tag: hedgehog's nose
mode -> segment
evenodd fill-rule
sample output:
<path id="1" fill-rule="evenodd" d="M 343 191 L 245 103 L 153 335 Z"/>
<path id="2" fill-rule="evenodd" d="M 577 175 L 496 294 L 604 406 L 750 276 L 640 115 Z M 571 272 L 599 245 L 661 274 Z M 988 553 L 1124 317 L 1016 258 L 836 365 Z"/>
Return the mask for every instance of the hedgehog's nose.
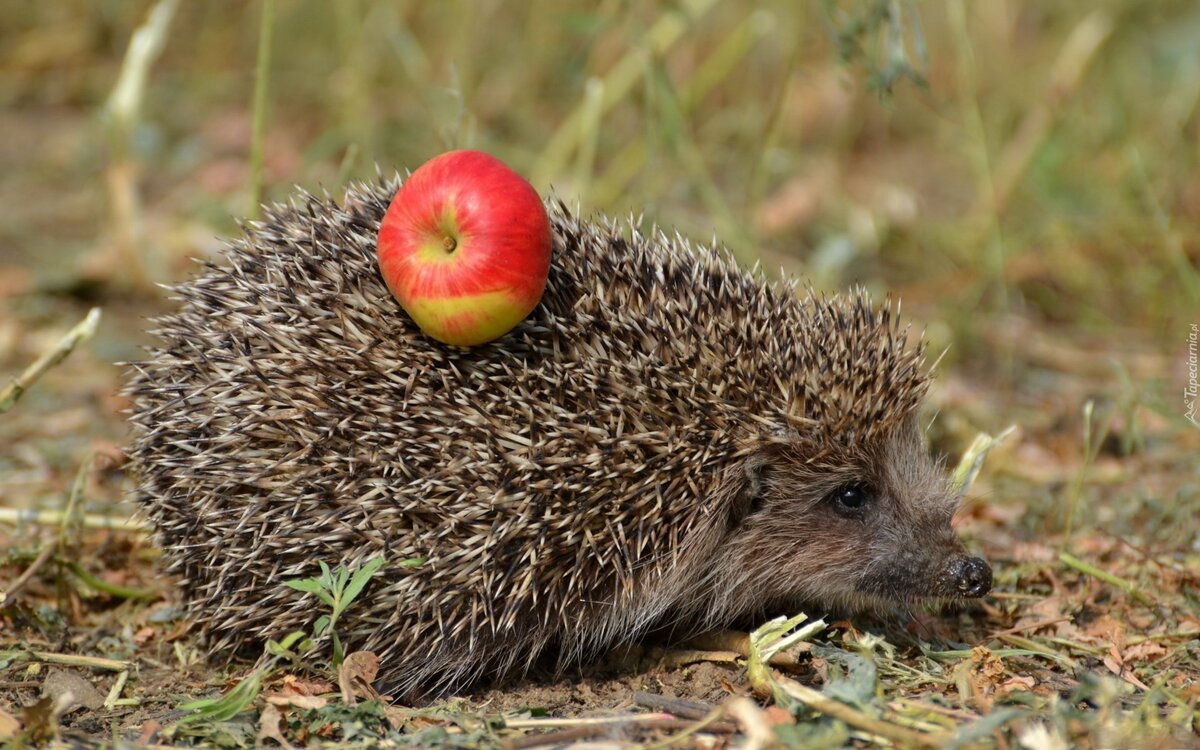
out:
<path id="1" fill-rule="evenodd" d="M 980 597 L 990 591 L 992 584 L 992 572 L 990 566 L 983 559 L 976 557 L 960 558 L 952 563 L 949 571 L 955 582 L 959 595 L 970 598 Z"/>

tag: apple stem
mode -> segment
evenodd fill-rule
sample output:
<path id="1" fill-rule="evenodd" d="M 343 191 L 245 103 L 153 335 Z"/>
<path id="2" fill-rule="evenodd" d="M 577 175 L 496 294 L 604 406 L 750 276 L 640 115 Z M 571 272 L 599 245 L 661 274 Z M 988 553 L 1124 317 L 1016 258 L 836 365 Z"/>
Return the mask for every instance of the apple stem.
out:
<path id="1" fill-rule="evenodd" d="M 443 241 L 443 246 L 444 250 L 448 253 L 454 252 L 457 246 L 457 240 L 451 236 L 446 236 Z"/>

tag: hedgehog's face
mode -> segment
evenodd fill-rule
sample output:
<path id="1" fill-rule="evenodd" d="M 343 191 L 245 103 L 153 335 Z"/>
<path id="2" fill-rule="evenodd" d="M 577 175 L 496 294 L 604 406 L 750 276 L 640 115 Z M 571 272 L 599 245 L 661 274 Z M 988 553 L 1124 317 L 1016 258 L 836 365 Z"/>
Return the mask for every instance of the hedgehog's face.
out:
<path id="1" fill-rule="evenodd" d="M 751 593 L 768 606 L 808 603 L 846 612 L 977 597 L 991 589 L 991 571 L 986 562 L 968 554 L 950 525 L 959 498 L 949 489 L 943 470 L 927 454 L 914 419 L 869 444 L 811 463 L 800 444 L 772 448 L 757 459 L 748 471 L 750 499 L 722 549 L 723 555 L 737 549 L 731 565 L 743 569 L 744 596 Z"/>

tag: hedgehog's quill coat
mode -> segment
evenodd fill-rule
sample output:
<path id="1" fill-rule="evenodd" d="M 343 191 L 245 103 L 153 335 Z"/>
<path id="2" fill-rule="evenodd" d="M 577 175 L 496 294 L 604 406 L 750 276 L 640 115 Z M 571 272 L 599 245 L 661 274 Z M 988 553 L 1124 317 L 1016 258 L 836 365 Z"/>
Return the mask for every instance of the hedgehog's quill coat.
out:
<path id="1" fill-rule="evenodd" d="M 422 336 L 390 296 L 377 271 L 374 250 L 377 227 L 396 184 L 350 191 L 344 206 L 305 196 L 272 211 L 202 275 L 178 286 L 179 310 L 157 321 L 158 346 L 137 367 L 131 386 L 138 434 L 132 453 L 144 509 L 157 528 L 172 571 L 180 576 L 191 614 L 219 646 L 279 637 L 316 619 L 313 601 L 282 582 L 314 574 L 318 561 L 352 564 L 381 554 L 389 562 L 338 625 L 347 646 L 379 653 L 385 690 L 439 690 L 522 666 L 548 646 L 568 661 L 667 620 L 713 626 L 769 607 L 808 602 L 845 608 L 979 594 L 981 571 L 948 530 L 954 499 L 916 436 L 914 412 L 927 386 L 920 347 L 911 347 L 889 310 L 873 311 L 864 298 L 806 298 L 736 268 L 723 252 L 689 248 L 683 241 L 580 220 L 555 203 L 549 207 L 556 240 L 553 264 L 544 300 L 527 321 L 498 342 L 467 351 L 448 348 Z M 871 516 L 851 513 L 860 487 L 869 489 Z"/>

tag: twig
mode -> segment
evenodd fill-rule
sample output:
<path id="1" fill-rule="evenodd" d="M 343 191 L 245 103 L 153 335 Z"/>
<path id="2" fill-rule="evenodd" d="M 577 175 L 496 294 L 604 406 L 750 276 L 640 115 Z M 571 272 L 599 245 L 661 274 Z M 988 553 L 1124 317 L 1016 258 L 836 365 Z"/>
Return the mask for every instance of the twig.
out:
<path id="1" fill-rule="evenodd" d="M 662 665 L 668 668 L 677 668 L 700 662 L 736 665 L 739 659 L 745 656 L 735 651 L 725 650 L 708 650 L 672 648 L 666 651 L 661 660 Z"/>
<path id="2" fill-rule="evenodd" d="M 1082 460 L 1069 489 L 1065 524 L 1060 547 L 1060 551 L 1068 545 L 1086 474 L 1098 455 L 1108 431 L 1107 426 L 1097 435 L 1095 428 L 1094 411 L 1094 401 L 1090 399 L 1084 404 L 1083 411 L 1084 420 L 1083 433 L 1084 444 Z"/>
<path id="3" fill-rule="evenodd" d="M 1175 270 L 1175 277 L 1185 290 L 1190 300 L 1200 300 L 1200 275 L 1189 259 L 1185 245 L 1184 235 L 1180 230 L 1173 226 L 1172 215 L 1162 204 L 1149 178 L 1141 152 L 1136 146 L 1130 146 L 1127 150 L 1127 158 L 1132 168 L 1132 172 L 1142 193 L 1154 226 L 1160 235 L 1169 261 Z"/>
<path id="4" fill-rule="evenodd" d="M 656 58 L 648 62 L 645 77 L 656 106 L 654 113 L 659 121 L 666 145 L 674 154 L 688 173 L 690 182 L 729 249 L 738 261 L 749 268 L 760 260 L 756 245 L 734 213 L 708 165 L 708 157 L 696 142 L 678 96 L 661 61 Z"/>
<path id="5" fill-rule="evenodd" d="M 558 745 L 595 736 L 606 732 L 608 728 L 593 726 L 580 726 L 571 728 L 539 734 L 529 734 L 505 740 L 501 746 L 504 750 L 527 750 L 534 747 Z"/>
<path id="6" fill-rule="evenodd" d="M 16 594 L 23 585 L 29 581 L 32 577 L 45 563 L 53 554 L 55 549 L 53 545 L 47 544 L 42 549 L 31 565 L 14 581 L 7 591 L 0 591 L 0 607 L 4 606 L 7 602 L 9 598 Z"/>
<path id="7" fill-rule="evenodd" d="M 144 288 L 155 275 L 148 272 L 144 250 L 138 182 L 139 167 L 132 144 L 133 136 L 140 114 L 149 70 L 162 51 L 172 17 L 179 0 L 160 0 L 130 39 L 119 76 L 105 107 L 111 154 L 106 172 L 117 251 L 127 277 L 119 280 L 128 281 L 134 288 Z"/>
<path id="8" fill-rule="evenodd" d="M 66 666 L 87 667 L 117 672 L 130 670 L 134 664 L 129 661 L 77 655 L 27 650 L 6 650 L 0 652 L 0 657 L 14 661 L 35 661 Z"/>
<path id="9" fill-rule="evenodd" d="M 759 9 L 751 12 L 717 47 L 682 85 L 680 94 L 681 106 L 688 115 L 727 77 L 762 38 L 775 29 L 776 23 L 771 12 Z M 646 164 L 650 149 L 647 136 L 643 134 L 614 154 L 607 156 L 608 169 L 596 181 L 590 194 L 590 203 L 602 207 L 610 204 L 626 192 L 629 184 Z"/>
<path id="10" fill-rule="evenodd" d="M 506 721 L 507 728 L 530 728 L 531 723 L 538 727 L 564 726 L 568 727 L 558 731 L 512 738 L 503 744 L 504 750 L 521 750 L 548 745 L 556 745 L 609 732 L 615 726 L 664 729 L 681 729 L 690 734 L 704 729 L 723 734 L 733 733 L 737 728 L 727 723 L 714 723 L 720 715 L 719 709 L 699 723 L 662 714 L 639 714 L 604 717 Z"/>
<path id="11" fill-rule="evenodd" d="M 750 637 L 747 633 L 727 630 L 707 633 L 690 638 L 687 643 L 703 650 L 689 653 L 709 654 L 710 658 L 705 660 L 720 663 L 727 661 L 723 657 L 725 653 L 732 653 L 741 658 L 749 658 L 751 651 Z M 770 666 L 794 672 L 800 668 L 800 661 L 791 650 L 780 650 L 772 654 L 767 662 Z M 798 649 L 807 649 L 807 643 L 801 642 L 793 645 Z"/>
<path id="12" fill-rule="evenodd" d="M 638 691 L 633 696 L 634 704 L 642 707 L 671 713 L 680 717 L 692 719 L 700 719 L 712 711 L 714 707 L 700 703 L 667 697 L 655 694 Z"/>
<path id="13" fill-rule="evenodd" d="M 1039 655 L 1052 660 L 1070 669 L 1075 669 L 1075 661 L 1069 657 L 1062 654 L 1032 639 L 1017 635 L 1001 635 L 998 639 L 1028 653 L 1023 655 Z M 991 652 L 998 657 L 1003 650 L 996 650 Z"/>
<path id="14" fill-rule="evenodd" d="M 644 707 L 668 712 L 684 719 L 698 722 L 687 729 L 683 734 L 672 738 L 672 742 L 701 730 L 724 734 L 733 734 L 738 728 L 728 721 L 722 721 L 725 710 L 721 707 L 713 707 L 702 703 L 671 698 L 644 692 L 636 692 L 633 699 L 635 704 Z"/>
<path id="15" fill-rule="evenodd" d="M 738 726 L 734 723 L 721 720 L 726 715 L 728 708 L 724 706 L 715 708 L 688 725 L 683 727 L 682 731 L 661 742 L 650 744 L 643 750 L 655 750 L 673 745 L 687 738 L 702 732 L 727 735 L 735 734 L 738 730 Z"/>
<path id="16" fill-rule="evenodd" d="M 604 80 L 594 76 L 586 82 L 584 102 L 581 111 L 580 123 L 581 133 L 579 137 L 580 145 L 578 149 L 574 173 L 573 189 L 577 197 L 586 204 L 591 197 L 593 179 L 595 175 L 595 160 L 601 127 Z"/>
<path id="17" fill-rule="evenodd" d="M 1023 646 L 1012 649 L 989 649 L 990 654 L 1000 659 L 1037 656 L 1046 658 L 1068 668 L 1074 667 L 1074 661 L 1069 658 L 1040 646 L 1030 640 L 1008 635 L 1000 638 L 1007 642 L 1020 642 Z M 972 650 L 955 649 L 942 651 L 923 651 L 925 656 L 935 661 L 946 662 L 969 658 L 972 654 Z M 1032 644 L 1032 648 L 1026 647 Z"/>
<path id="18" fill-rule="evenodd" d="M 94 335 L 100 316 L 100 308 L 92 308 L 82 321 L 72 328 L 53 348 L 42 355 L 15 379 L 0 391 L 0 414 L 9 410 L 36 381 L 50 369 L 61 362 L 81 343 Z"/>
<path id="19" fill-rule="evenodd" d="M 151 534 L 153 529 L 150 524 L 128 518 L 123 518 L 98 514 L 84 514 L 78 518 L 81 528 L 92 529 L 106 529 L 131 533 Z M 58 526 L 63 522 L 65 515 L 62 510 L 42 510 L 38 511 L 8 508 L 0 508 L 0 523 L 13 525 L 24 524 L 33 524 L 41 526 Z"/>
<path id="20" fill-rule="evenodd" d="M 116 706 L 120 698 L 120 695 L 128 679 L 129 671 L 120 671 L 104 702 L 104 708 L 110 709 Z"/>
<path id="21" fill-rule="evenodd" d="M 516 729 L 526 729 L 560 727 L 591 726 L 605 726 L 630 723 L 644 725 L 659 722 L 677 722 L 676 717 L 663 713 L 653 714 L 629 714 L 595 717 L 555 718 L 522 719 L 506 720 L 505 727 Z"/>

